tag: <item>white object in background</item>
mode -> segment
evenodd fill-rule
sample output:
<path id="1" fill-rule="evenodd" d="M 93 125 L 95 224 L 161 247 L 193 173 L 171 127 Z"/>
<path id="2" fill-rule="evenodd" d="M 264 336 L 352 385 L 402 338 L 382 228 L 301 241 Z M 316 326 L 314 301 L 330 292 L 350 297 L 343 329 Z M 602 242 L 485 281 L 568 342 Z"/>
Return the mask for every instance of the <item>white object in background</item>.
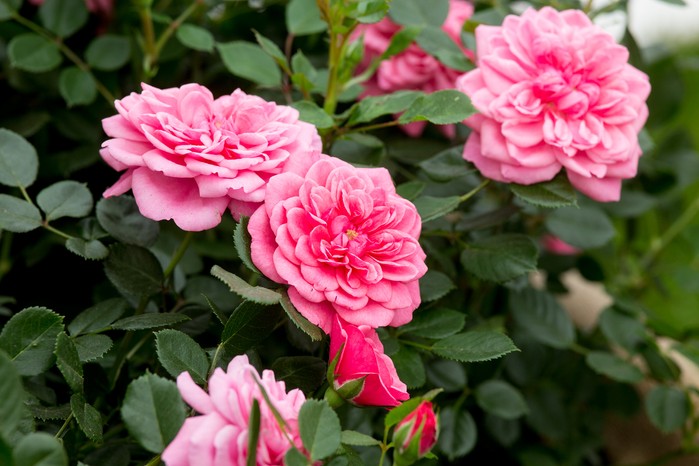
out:
<path id="1" fill-rule="evenodd" d="M 661 46 L 672 48 L 695 44 L 699 45 L 699 0 L 685 0 L 686 5 L 675 5 L 659 0 L 630 0 L 628 4 L 629 30 L 640 47 L 645 48 L 653 46 Z"/>

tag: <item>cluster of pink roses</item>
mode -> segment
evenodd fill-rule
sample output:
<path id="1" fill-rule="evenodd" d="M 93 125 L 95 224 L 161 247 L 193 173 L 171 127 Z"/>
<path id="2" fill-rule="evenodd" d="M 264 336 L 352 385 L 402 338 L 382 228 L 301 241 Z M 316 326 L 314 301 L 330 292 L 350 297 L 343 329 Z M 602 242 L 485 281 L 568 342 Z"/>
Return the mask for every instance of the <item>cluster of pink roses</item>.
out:
<path id="1" fill-rule="evenodd" d="M 316 127 L 300 120 L 297 110 L 239 91 L 218 98 L 198 83 L 162 90 L 144 84 L 142 94 L 134 93 L 116 102 L 117 114 L 102 121 L 109 139 L 103 145 L 101 156 L 114 169 L 124 172 L 118 182 L 104 192 L 107 197 L 131 191 L 142 214 L 154 220 L 172 219 L 182 230 L 199 231 L 216 227 L 227 210 L 236 220 L 250 215 L 251 257 L 256 267 L 270 280 L 287 286 L 289 298 L 302 315 L 330 336 L 331 391 L 355 405 L 393 407 L 410 398 L 377 334 L 377 327 L 406 325 L 421 302 L 418 281 L 426 273 L 425 254 L 420 245 L 421 220 L 414 205 L 397 194 L 389 172 L 383 168 L 358 168 L 324 153 Z M 462 155 L 488 177 L 498 181 L 528 184 L 550 180 L 564 167 L 572 185 L 596 200 L 607 201 L 619 198 L 622 179 L 634 176 L 640 152 L 637 135 L 647 116 L 648 78 L 626 62 L 629 53 L 579 11 L 528 10 L 520 17 L 508 16 L 501 27 L 479 26 L 476 31 L 478 68 L 464 74 L 449 69 L 415 45 L 380 66 L 365 95 L 409 89 L 436 90 L 457 87 L 469 96 L 479 112 L 465 122 L 472 130 Z M 296 421 L 304 396 L 297 390 L 289 391 L 267 370 L 260 376 L 243 355 L 232 360 L 226 373 L 218 368 L 210 379 L 208 396 L 185 372 L 177 380 L 184 399 L 202 415 L 190 417 L 162 456 L 167 465 L 245 464 L 250 407 L 256 399 L 261 411 L 258 464 L 281 464 L 286 449 L 300 447 Z M 402 451 L 426 453 L 436 440 L 437 426 L 432 407 L 424 404 L 410 416 L 414 423 L 396 431 Z M 382 53 L 399 27 L 387 20 L 360 28 L 367 46 L 367 60 Z M 452 0 L 444 29 L 456 43 L 464 21 L 473 13 L 473 6 L 462 0 Z M 270 401 L 286 423 L 281 426 L 273 416 Z M 412 126 L 406 130 L 415 136 L 423 130 Z M 418 433 L 425 440 L 409 446 Z"/>

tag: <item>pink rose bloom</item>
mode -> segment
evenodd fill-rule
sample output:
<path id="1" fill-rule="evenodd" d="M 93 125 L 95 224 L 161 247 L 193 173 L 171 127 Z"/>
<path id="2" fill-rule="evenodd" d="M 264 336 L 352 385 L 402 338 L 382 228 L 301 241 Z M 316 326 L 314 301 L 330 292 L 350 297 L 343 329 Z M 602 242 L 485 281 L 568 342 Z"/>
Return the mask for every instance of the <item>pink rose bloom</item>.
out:
<path id="1" fill-rule="evenodd" d="M 143 84 L 143 93 L 134 93 L 114 103 L 119 114 L 103 119 L 104 132 L 112 138 L 104 142 L 99 154 L 115 170 L 125 170 L 119 181 L 104 192 L 105 197 L 116 196 L 131 190 L 141 213 L 152 220 L 173 220 L 182 230 L 197 231 L 209 229 L 218 225 L 224 212 L 228 209 L 236 220 L 242 215 L 249 215 L 264 199 L 267 182 L 273 175 L 286 171 L 305 171 L 321 154 L 321 140 L 314 126 L 299 120 L 299 112 L 291 107 L 276 104 L 238 90 L 215 99 L 209 90 L 199 84 L 188 84 L 181 87 L 162 90 Z"/>
<path id="2" fill-rule="evenodd" d="M 528 185 L 550 180 L 563 168 L 573 186 L 594 200 L 605 202 L 619 200 L 622 180 L 635 176 L 641 151 L 637 137 L 648 116 L 646 101 L 650 91 L 648 76 L 628 63 L 629 51 L 614 41 L 613 37 L 591 21 L 583 12 L 576 10 L 558 11 L 548 6 L 540 10 L 528 9 L 520 16 L 507 16 L 500 27 L 480 25 L 476 30 L 478 68 L 463 75 L 457 82 L 458 89 L 468 95 L 479 112 L 464 122 L 474 130 L 465 145 L 464 158 L 474 163 L 484 176 L 499 181 Z"/>
<path id="3" fill-rule="evenodd" d="M 439 429 L 437 416 L 434 411 L 433 405 L 430 401 L 424 400 L 415 409 L 395 426 L 393 438 L 396 447 L 396 451 L 394 460 L 396 465 L 411 464 L 428 454 L 436 443 Z"/>
<path id="4" fill-rule="evenodd" d="M 542 245 L 548 252 L 559 255 L 574 255 L 578 254 L 582 252 L 579 248 L 573 246 L 565 242 L 556 236 L 548 234 L 543 235 L 541 239 Z"/>
<path id="5" fill-rule="evenodd" d="M 236 357 L 229 363 L 226 373 L 218 367 L 208 381 L 209 395 L 193 381 L 189 373 L 183 372 L 177 379 L 177 385 L 184 400 L 201 414 L 187 418 L 177 435 L 162 453 L 162 460 L 168 466 L 246 466 L 247 455 L 249 419 L 254 400 L 258 400 L 260 411 L 260 427 L 256 459 L 259 466 L 283 465 L 284 455 L 291 446 L 288 437 L 300 449 L 301 443 L 297 420 L 299 411 L 305 400 L 304 394 L 296 388 L 286 393 L 284 382 L 276 381 L 271 370 L 263 370 L 261 378 L 244 354 Z M 257 381 L 263 386 L 270 400 L 287 425 L 286 433 L 282 430 L 259 387 Z"/>
<path id="6" fill-rule="evenodd" d="M 337 358 L 332 381 L 334 390 L 349 402 L 359 406 L 396 406 L 409 398 L 406 385 L 399 379 L 393 361 L 384 353 L 384 349 L 375 329 L 366 325 L 355 326 L 342 320 L 339 316 L 335 315 L 333 321 L 330 336 L 330 362 Z M 348 395 L 346 386 L 352 392 Z"/>
<path id="7" fill-rule="evenodd" d="M 301 314 L 329 334 L 335 314 L 355 325 L 367 325 L 374 328 L 387 325 L 398 326 L 410 321 L 414 310 L 421 303 L 418 280 L 426 272 L 425 255 L 418 241 L 421 228 L 421 220 L 414 205 L 397 194 L 389 172 L 384 168 L 357 168 L 337 158 L 323 156 L 304 176 L 290 172 L 273 177 L 268 184 L 264 204 L 250 218 L 248 229 L 252 237 L 251 254 L 254 263 L 264 275 L 276 282 L 289 285 L 288 296 Z"/>
<path id="8" fill-rule="evenodd" d="M 416 42 L 400 53 L 382 61 L 374 75 L 362 85 L 366 87 L 361 97 L 389 94 L 401 90 L 417 90 L 429 93 L 436 91 L 455 88 L 456 80 L 463 72 L 451 69 L 423 50 Z M 370 63 L 386 51 L 392 38 L 402 27 L 387 17 L 376 23 L 360 25 L 353 33 L 351 38 L 356 39 L 363 34 L 365 47 L 363 60 L 356 71 L 357 75 L 366 70 Z M 473 15 L 473 7 L 471 3 L 463 0 L 450 0 L 449 11 L 442 28 L 447 34 L 464 52 L 471 59 L 474 53 L 464 47 L 461 40 L 462 25 Z M 419 138 L 428 122 L 420 121 L 401 126 L 408 135 Z M 453 137 L 455 133 L 455 125 L 440 125 L 440 129 L 449 137 Z"/>

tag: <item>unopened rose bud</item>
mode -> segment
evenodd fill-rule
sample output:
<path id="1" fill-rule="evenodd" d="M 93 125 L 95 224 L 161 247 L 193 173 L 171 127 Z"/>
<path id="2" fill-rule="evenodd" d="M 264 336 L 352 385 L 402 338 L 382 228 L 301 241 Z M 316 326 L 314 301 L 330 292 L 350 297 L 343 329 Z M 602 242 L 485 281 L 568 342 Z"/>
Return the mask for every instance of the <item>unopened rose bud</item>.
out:
<path id="1" fill-rule="evenodd" d="M 429 453 L 436 443 L 438 435 L 438 419 L 435 413 L 431 402 L 424 400 L 415 409 L 396 425 L 393 436 L 393 440 L 395 447 L 394 464 L 398 466 L 406 466 L 412 464 Z"/>

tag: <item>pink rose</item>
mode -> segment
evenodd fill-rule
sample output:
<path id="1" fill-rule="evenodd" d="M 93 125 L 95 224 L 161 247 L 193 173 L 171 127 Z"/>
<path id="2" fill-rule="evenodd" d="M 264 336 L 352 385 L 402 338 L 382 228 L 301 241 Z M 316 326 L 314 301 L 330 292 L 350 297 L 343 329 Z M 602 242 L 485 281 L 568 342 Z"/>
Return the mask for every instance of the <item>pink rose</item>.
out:
<path id="1" fill-rule="evenodd" d="M 468 94 L 479 113 L 464 122 L 474 130 L 465 144 L 464 158 L 474 163 L 484 176 L 499 181 L 529 185 L 550 180 L 564 167 L 572 186 L 593 199 L 604 202 L 619 200 L 622 180 L 635 176 L 641 151 L 637 135 L 645 123 L 648 113 L 646 102 L 650 89 L 648 77 L 628 63 L 629 51 L 615 42 L 612 36 L 596 25 L 581 11 L 569 10 L 560 12 L 550 7 L 539 10 L 529 9 L 520 16 L 507 15 L 501 27 L 480 25 L 476 30 L 478 68 L 463 75 L 457 82 L 458 89 Z"/>
<path id="2" fill-rule="evenodd" d="M 264 200 L 266 184 L 273 175 L 286 171 L 305 171 L 321 154 L 321 141 L 314 126 L 299 120 L 297 109 L 267 101 L 239 90 L 215 99 L 209 90 L 197 83 L 163 90 L 144 84 L 142 94 L 133 93 L 115 103 L 118 114 L 104 119 L 103 128 L 110 139 L 104 142 L 100 154 L 114 170 L 126 170 L 117 183 L 104 192 L 105 197 L 122 194 L 131 189 L 142 215 L 155 220 L 173 219 L 182 230 L 197 231 L 209 229 L 219 224 L 227 208 L 236 220 L 242 215 L 249 215 Z"/>
<path id="3" fill-rule="evenodd" d="M 396 450 L 394 457 L 394 461 L 397 466 L 407 465 L 412 464 L 429 453 L 436 443 L 439 429 L 437 416 L 434 411 L 431 401 L 423 400 L 415 409 L 396 425 L 393 436 L 393 440 Z"/>
<path id="4" fill-rule="evenodd" d="M 344 321 L 339 316 L 334 315 L 330 336 L 330 361 L 337 359 L 332 381 L 334 390 L 347 401 L 357 406 L 396 406 L 409 398 L 406 385 L 399 379 L 393 362 L 384 352 L 383 346 L 375 330 L 369 326 L 365 325 L 355 326 Z"/>
<path id="5" fill-rule="evenodd" d="M 419 90 L 429 93 L 440 90 L 455 88 L 456 79 L 463 73 L 448 67 L 426 52 L 418 44 L 413 43 L 406 50 L 382 62 L 372 77 L 362 85 L 366 87 L 361 97 L 389 94 L 401 90 Z M 357 75 L 362 72 L 387 49 L 392 38 L 402 27 L 387 17 L 376 23 L 361 25 L 353 32 L 352 39 L 356 39 L 363 34 L 365 48 L 362 62 L 356 71 Z M 453 41 L 472 59 L 473 53 L 462 45 L 461 33 L 464 22 L 474 13 L 472 3 L 461 0 L 450 0 L 449 12 L 442 28 Z M 427 123 L 422 121 L 401 126 L 411 137 L 420 137 Z M 455 125 L 440 125 L 440 129 L 449 137 L 453 137 L 455 133 Z"/>
<path id="6" fill-rule="evenodd" d="M 541 243 L 545 250 L 554 254 L 561 255 L 574 255 L 578 254 L 582 252 L 579 248 L 573 246 L 565 242 L 559 238 L 553 235 L 547 234 L 541 237 Z"/>
<path id="7" fill-rule="evenodd" d="M 257 451 L 257 464 L 266 466 L 283 465 L 284 455 L 291 446 L 289 439 L 300 449 L 301 443 L 297 421 L 300 408 L 305 401 L 305 395 L 297 388 L 286 392 L 284 382 L 276 381 L 271 370 L 263 370 L 261 378 L 245 355 L 236 356 L 229 364 L 226 372 L 217 367 L 208 382 L 209 395 L 194 382 L 186 371 L 177 378 L 177 385 L 185 401 L 201 414 L 187 418 L 177 435 L 162 453 L 162 460 L 168 466 L 246 466 L 249 420 L 254 399 L 258 401 L 260 410 L 260 427 Z M 257 382 L 262 385 L 270 400 L 286 423 L 286 432 L 282 430 L 260 389 Z"/>
<path id="8" fill-rule="evenodd" d="M 421 220 L 414 204 L 397 195 L 389 172 L 383 168 L 356 168 L 342 160 L 324 155 L 304 176 L 289 172 L 273 177 L 268 184 L 264 204 L 250 218 L 248 229 L 252 237 L 251 254 L 254 263 L 264 275 L 276 282 L 289 285 L 288 293 L 292 302 L 307 319 L 329 333 L 335 313 L 354 325 L 367 325 L 374 328 L 387 325 L 398 326 L 410 321 L 414 310 L 421 303 L 418 280 L 426 272 L 425 255 L 418 241 L 421 228 Z"/>

